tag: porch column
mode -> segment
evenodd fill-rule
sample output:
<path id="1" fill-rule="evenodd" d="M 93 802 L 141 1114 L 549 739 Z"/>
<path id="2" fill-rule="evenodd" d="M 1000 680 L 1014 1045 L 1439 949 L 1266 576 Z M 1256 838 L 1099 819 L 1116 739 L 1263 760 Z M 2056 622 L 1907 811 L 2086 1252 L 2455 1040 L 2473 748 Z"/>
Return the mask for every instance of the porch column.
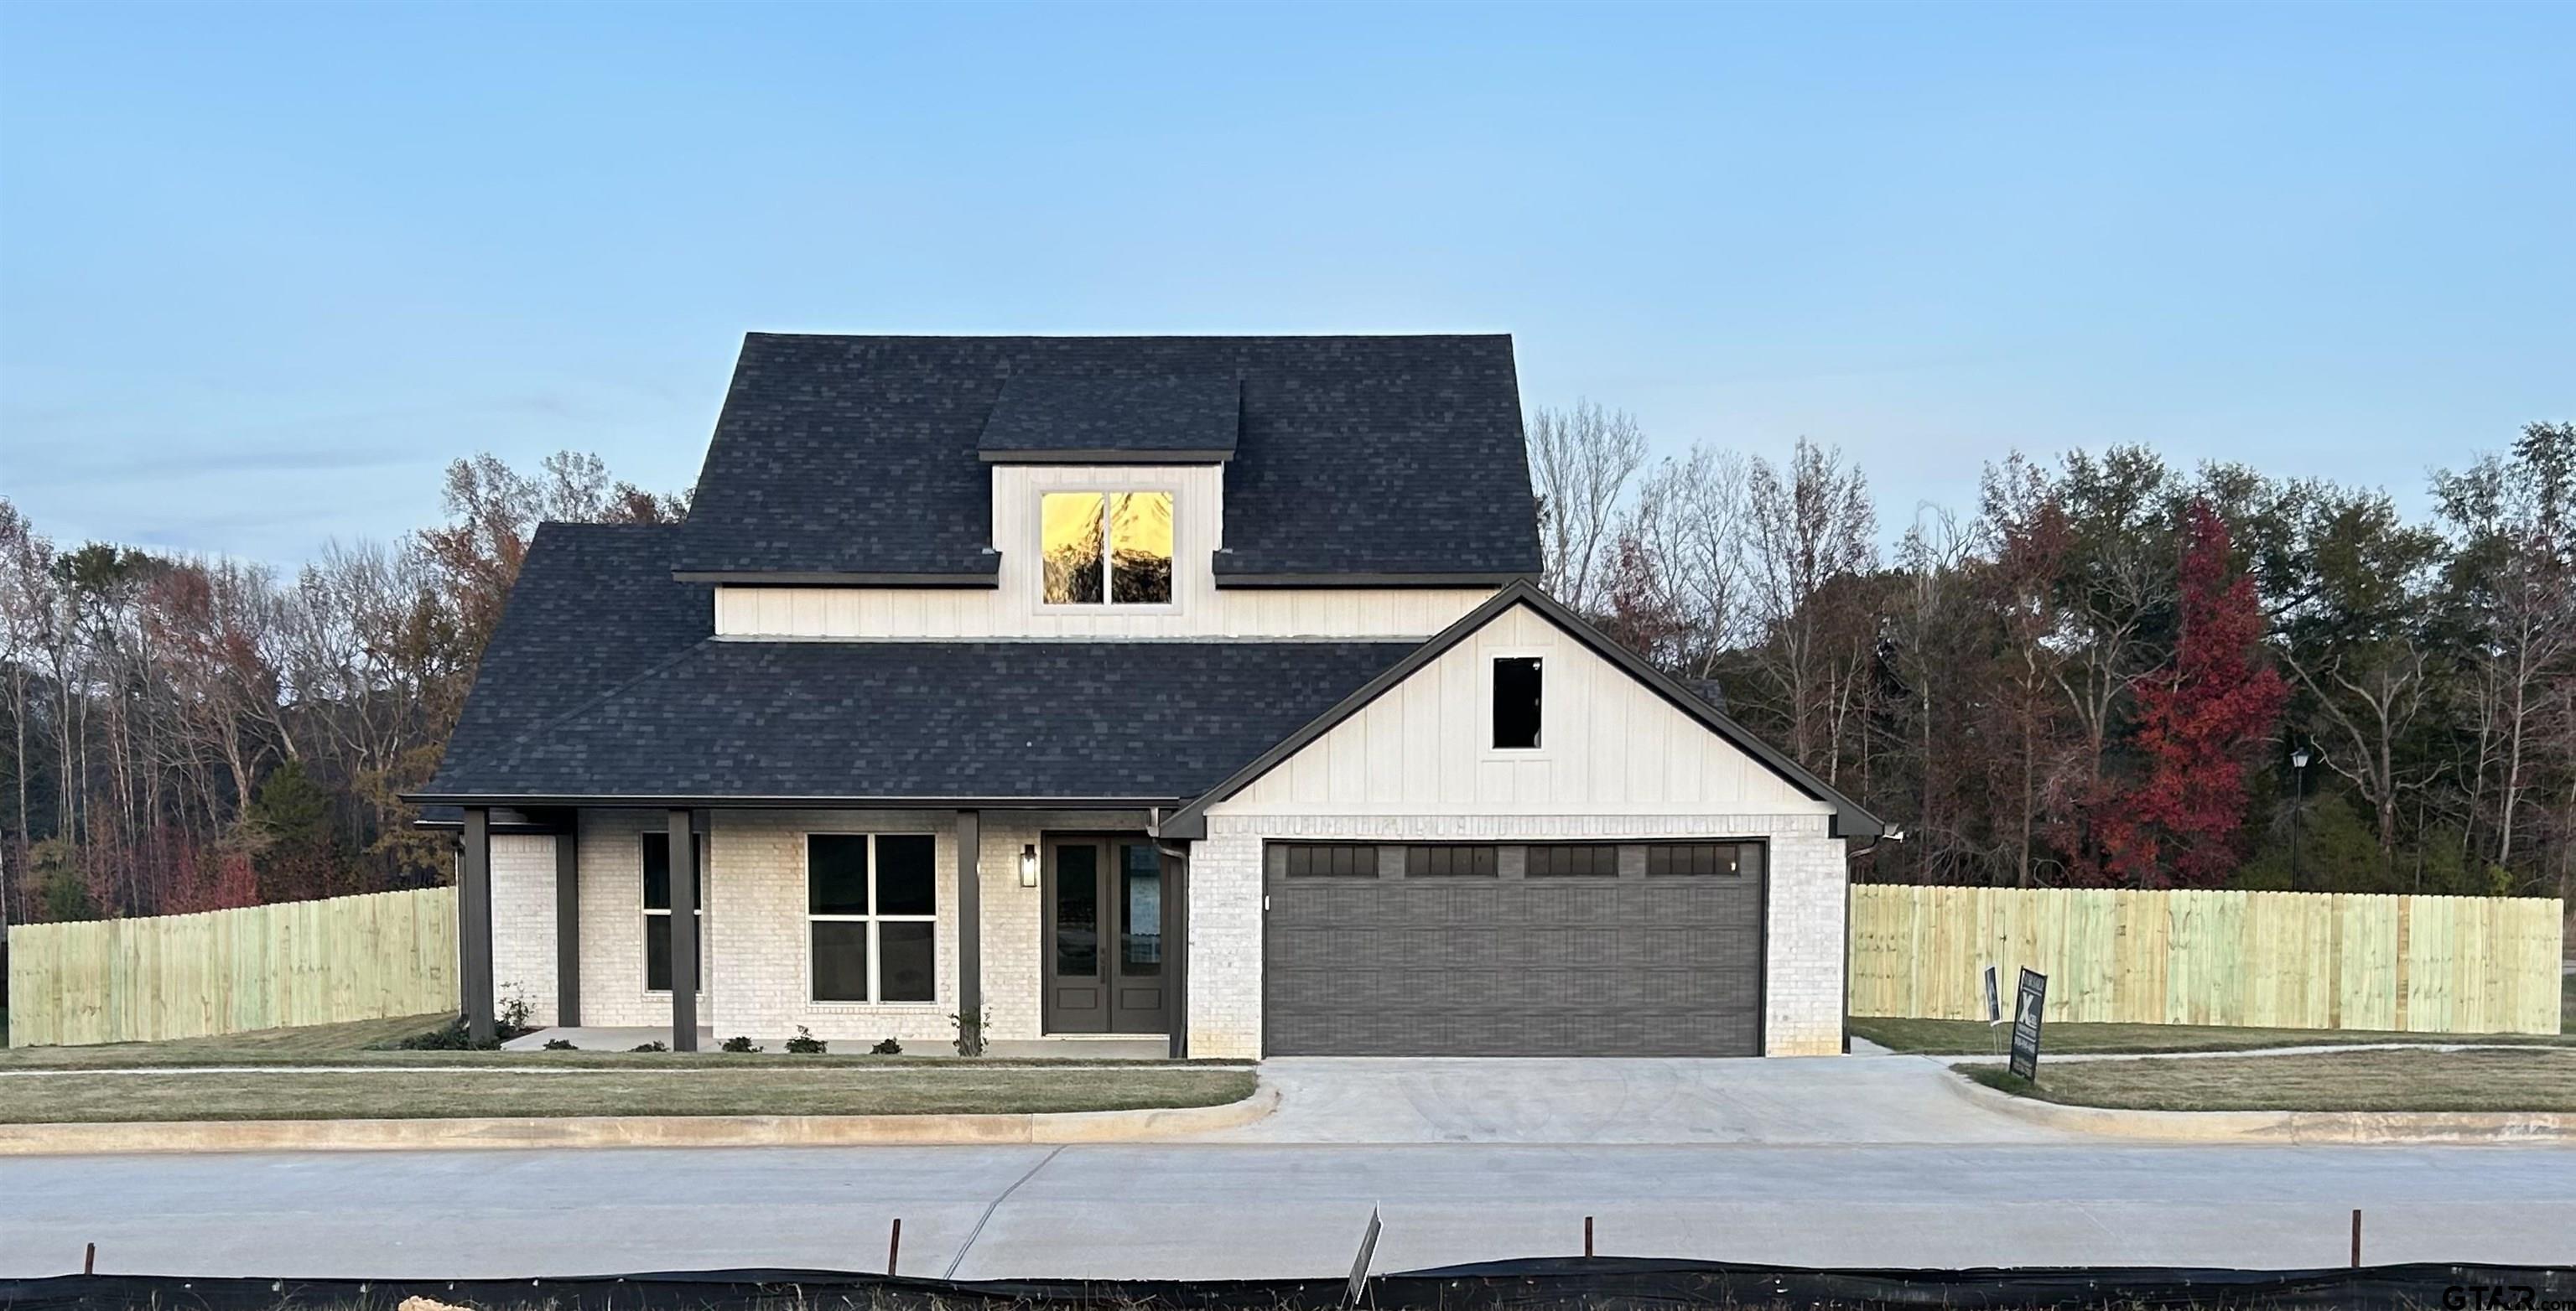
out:
<path id="1" fill-rule="evenodd" d="M 580 929 L 578 871 L 579 820 L 577 811 L 571 813 L 555 840 L 556 977 L 557 981 L 556 1024 L 561 1027 L 578 1027 L 580 1023 Z"/>
<path id="2" fill-rule="evenodd" d="M 1187 842 L 1160 842 L 1161 861 L 1160 952 L 1169 1018 L 1169 1057 L 1180 1060 L 1188 1056 L 1188 953 L 1187 948 L 1188 846 Z"/>
<path id="3" fill-rule="evenodd" d="M 457 882 L 458 894 L 457 908 L 460 955 L 460 1001 L 467 1023 L 469 1040 L 478 1046 L 494 1041 L 493 982 L 489 812 L 481 807 L 464 808 Z"/>
<path id="4" fill-rule="evenodd" d="M 670 1047 L 675 1052 L 697 1051 L 697 1000 L 700 966 L 698 945 L 697 858 L 691 811 L 683 807 L 667 811 L 670 881 L 671 994 L 673 1035 Z"/>
<path id="5" fill-rule="evenodd" d="M 980 930 L 980 811 L 962 810 L 956 813 L 957 883 L 958 1013 L 972 1022 L 981 1015 Z"/>

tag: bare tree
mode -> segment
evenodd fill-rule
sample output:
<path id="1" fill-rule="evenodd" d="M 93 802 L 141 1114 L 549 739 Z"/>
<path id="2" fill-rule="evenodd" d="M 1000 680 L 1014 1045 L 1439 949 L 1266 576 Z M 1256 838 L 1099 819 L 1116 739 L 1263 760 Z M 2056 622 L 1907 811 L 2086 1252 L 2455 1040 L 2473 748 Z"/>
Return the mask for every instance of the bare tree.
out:
<path id="1" fill-rule="evenodd" d="M 1866 662 L 1871 637 L 1822 604 L 1829 587 L 1877 568 L 1876 521 L 1864 474 L 1840 455 L 1800 438 L 1785 473 L 1757 457 L 1750 466 L 1747 487 L 1751 534 L 1751 593 L 1762 629 L 1761 662 L 1769 672 L 1788 727 L 1793 756 L 1832 779 L 1836 772 L 1834 726 L 1846 715 L 1858 681 L 1858 667 Z"/>
<path id="2" fill-rule="evenodd" d="M 1578 611 L 1590 613 L 1599 605 L 1623 491 L 1645 459 L 1645 439 L 1634 418 L 1624 411 L 1609 411 L 1585 399 L 1567 411 L 1535 410 L 1528 423 L 1528 447 L 1540 506 L 1544 583 L 1552 595 Z"/>
<path id="3" fill-rule="evenodd" d="M 1685 624 L 1686 632 L 1674 663 L 1675 671 L 1695 681 L 1711 678 L 1722 655 L 1745 639 L 1747 626 L 1747 463 L 1741 455 L 1700 445 L 1678 459 L 1666 457 L 1641 479 L 1632 505 L 1623 517 L 1619 538 L 1636 542 L 1655 565 L 1654 575 L 1665 590 L 1661 602 Z"/>

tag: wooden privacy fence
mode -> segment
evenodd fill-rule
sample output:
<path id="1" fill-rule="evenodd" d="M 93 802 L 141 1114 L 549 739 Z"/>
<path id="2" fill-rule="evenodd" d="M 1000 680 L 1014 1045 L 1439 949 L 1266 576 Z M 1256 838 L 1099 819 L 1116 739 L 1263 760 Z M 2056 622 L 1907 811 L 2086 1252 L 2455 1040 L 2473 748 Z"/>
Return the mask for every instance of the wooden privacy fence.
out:
<path id="1" fill-rule="evenodd" d="M 2472 1033 L 2556 1033 L 2560 1031 L 2562 914 L 2558 900 L 2227 891 L 2036 890 L 1864 884 L 1852 887 L 1850 1010 L 1855 1016 L 1984 1019 L 1982 970 L 1995 964 L 2007 1014 L 2018 969 L 2026 966 L 2047 974 L 2049 1020 Z"/>
<path id="2" fill-rule="evenodd" d="M 9 930 L 10 1046 L 67 1045 L 163 1039 L 436 1012 L 458 1006 L 455 891 L 442 887 L 164 917 L 14 926 Z"/>

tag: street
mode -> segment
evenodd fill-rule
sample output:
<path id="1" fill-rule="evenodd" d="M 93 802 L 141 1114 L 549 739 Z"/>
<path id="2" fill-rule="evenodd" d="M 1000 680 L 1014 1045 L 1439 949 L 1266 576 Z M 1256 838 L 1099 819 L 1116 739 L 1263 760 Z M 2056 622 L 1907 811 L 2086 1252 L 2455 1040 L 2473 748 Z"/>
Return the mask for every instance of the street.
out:
<path id="1" fill-rule="evenodd" d="M 932 1277 L 1286 1277 L 1344 1273 L 1372 1205 L 1384 1208 L 1377 1271 L 1580 1250 L 1583 1216 L 1594 1215 L 1600 1252 L 1810 1265 L 2176 1264 L 2314 1268 L 2346 1261 L 2350 1209 L 2364 1208 L 2368 1261 L 2576 1262 L 2576 1148 L 2168 1146 L 2071 1142 L 1910 1145 L 1347 1144 L 445 1152 L 23 1158 L 0 1161 L 0 1276 L 72 1272 L 93 1241 L 102 1272 L 298 1276 L 507 1276 L 766 1266 L 881 1271 L 890 1220 L 903 1218 L 902 1273 Z"/>

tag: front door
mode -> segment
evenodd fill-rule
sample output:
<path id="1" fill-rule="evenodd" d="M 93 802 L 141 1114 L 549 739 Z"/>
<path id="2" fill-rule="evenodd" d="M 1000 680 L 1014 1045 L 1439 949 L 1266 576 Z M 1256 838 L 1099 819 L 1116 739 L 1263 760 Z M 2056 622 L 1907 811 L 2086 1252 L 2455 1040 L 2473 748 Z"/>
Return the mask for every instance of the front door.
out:
<path id="1" fill-rule="evenodd" d="M 1045 1030 L 1052 1033 L 1167 1033 L 1169 987 L 1164 956 L 1164 880 L 1161 854 L 1150 838 L 1064 837 L 1048 842 L 1045 884 Z"/>

